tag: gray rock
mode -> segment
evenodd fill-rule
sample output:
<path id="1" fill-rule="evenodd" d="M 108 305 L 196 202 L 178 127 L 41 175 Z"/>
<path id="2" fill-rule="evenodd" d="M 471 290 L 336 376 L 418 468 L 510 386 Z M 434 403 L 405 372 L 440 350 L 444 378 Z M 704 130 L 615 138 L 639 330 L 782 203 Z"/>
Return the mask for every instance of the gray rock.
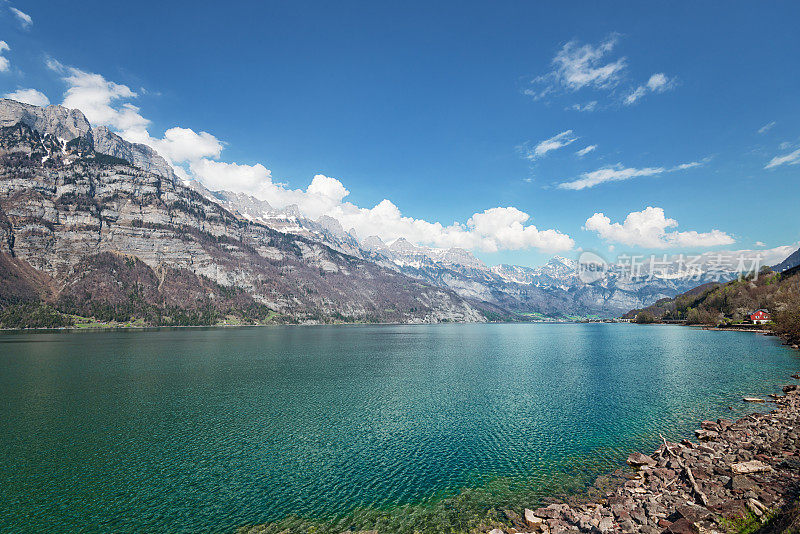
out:
<path id="1" fill-rule="evenodd" d="M 0 100 L 0 127 L 12 126 L 21 122 L 31 127 L 43 136 L 49 134 L 66 141 L 70 141 L 79 137 L 91 139 L 91 127 L 88 121 L 81 111 L 74 109 L 68 109 L 57 105 L 42 107 L 22 103 L 6 98 Z"/>
<path id="2" fill-rule="evenodd" d="M 633 467 L 639 468 L 645 466 L 655 467 L 658 463 L 651 457 L 639 452 L 633 452 L 627 459 L 627 463 Z"/>
<path id="3" fill-rule="evenodd" d="M 173 169 L 168 162 L 153 149 L 145 145 L 126 141 L 116 134 L 112 132 L 104 125 L 93 130 L 94 147 L 97 152 L 120 158 L 147 172 L 151 172 L 174 182 L 177 178 Z"/>

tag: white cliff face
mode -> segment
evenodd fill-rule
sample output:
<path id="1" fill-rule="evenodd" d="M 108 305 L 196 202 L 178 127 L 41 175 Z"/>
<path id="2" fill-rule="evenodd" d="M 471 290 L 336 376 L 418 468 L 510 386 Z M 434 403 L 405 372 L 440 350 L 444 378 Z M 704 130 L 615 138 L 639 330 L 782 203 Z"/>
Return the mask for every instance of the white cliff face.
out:
<path id="1" fill-rule="evenodd" d="M 173 169 L 167 161 L 151 148 L 143 144 L 127 142 L 104 126 L 100 126 L 92 131 L 95 151 L 122 159 L 147 172 L 151 172 L 174 181 L 178 180 Z"/>
<path id="2" fill-rule="evenodd" d="M 51 136 L 62 143 L 80 139 L 84 139 L 86 144 L 97 152 L 122 159 L 145 171 L 154 173 L 171 180 L 177 179 L 173 169 L 169 163 L 154 150 L 146 145 L 127 142 L 104 126 L 93 129 L 86 118 L 79 110 L 69 109 L 56 105 L 40 107 L 22 103 L 9 99 L 0 99 L 0 127 L 7 127 L 22 123 L 28 126 L 42 137 Z"/>
<path id="3" fill-rule="evenodd" d="M 58 139 L 69 141 L 79 137 L 89 137 L 91 133 L 91 126 L 83 114 L 78 110 L 69 109 L 55 105 L 40 107 L 22 103 L 9 99 L 0 99 L 0 127 L 12 126 L 21 122 L 37 132 L 42 136 L 51 135 Z"/>

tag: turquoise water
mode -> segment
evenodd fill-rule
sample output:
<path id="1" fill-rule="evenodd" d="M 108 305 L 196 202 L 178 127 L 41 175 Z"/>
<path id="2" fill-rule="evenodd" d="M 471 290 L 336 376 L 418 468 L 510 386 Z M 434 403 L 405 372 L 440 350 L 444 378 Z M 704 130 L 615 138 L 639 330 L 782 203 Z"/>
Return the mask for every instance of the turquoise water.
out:
<path id="1" fill-rule="evenodd" d="M 385 531 L 446 531 L 494 506 L 533 504 L 551 491 L 571 491 L 620 465 L 631 450 L 654 450 L 660 432 L 675 438 L 689 436 L 701 418 L 738 416 L 755 407 L 741 403 L 742 396 L 776 392 L 800 366 L 796 353 L 780 345 L 775 338 L 735 332 L 713 332 L 681 327 L 613 324 L 484 324 L 474 325 L 243 328 L 53 333 L 7 333 L 0 335 L 0 531 L 227 532 L 240 526 L 271 522 L 301 530 L 315 520 L 335 531 L 379 525 Z"/>

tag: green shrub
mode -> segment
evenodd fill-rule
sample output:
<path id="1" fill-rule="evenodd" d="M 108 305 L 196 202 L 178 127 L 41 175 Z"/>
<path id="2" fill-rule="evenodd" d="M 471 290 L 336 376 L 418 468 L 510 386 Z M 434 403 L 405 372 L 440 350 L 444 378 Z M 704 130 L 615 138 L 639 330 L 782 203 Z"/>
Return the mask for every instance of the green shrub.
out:
<path id="1" fill-rule="evenodd" d="M 71 318 L 60 313 L 49 305 L 41 303 L 26 303 L 8 307 L 0 315 L 0 325 L 5 328 L 56 328 L 70 326 L 74 324 Z"/>

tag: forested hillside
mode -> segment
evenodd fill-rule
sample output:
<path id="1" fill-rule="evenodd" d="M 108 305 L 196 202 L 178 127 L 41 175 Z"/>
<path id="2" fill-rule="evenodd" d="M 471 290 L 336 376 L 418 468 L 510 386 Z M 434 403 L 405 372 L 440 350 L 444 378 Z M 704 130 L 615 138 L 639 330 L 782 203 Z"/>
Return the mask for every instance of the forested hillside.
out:
<path id="1" fill-rule="evenodd" d="M 674 321 L 683 321 L 688 324 L 724 325 L 741 324 L 748 321 L 748 316 L 752 311 L 763 308 L 771 313 L 774 324 L 770 325 L 771 329 L 791 343 L 800 343 L 800 269 L 792 268 L 780 274 L 766 268 L 757 275 L 752 275 L 723 284 L 706 284 L 671 299 L 663 299 L 649 307 L 629 312 L 625 317 L 641 322 Z"/>

